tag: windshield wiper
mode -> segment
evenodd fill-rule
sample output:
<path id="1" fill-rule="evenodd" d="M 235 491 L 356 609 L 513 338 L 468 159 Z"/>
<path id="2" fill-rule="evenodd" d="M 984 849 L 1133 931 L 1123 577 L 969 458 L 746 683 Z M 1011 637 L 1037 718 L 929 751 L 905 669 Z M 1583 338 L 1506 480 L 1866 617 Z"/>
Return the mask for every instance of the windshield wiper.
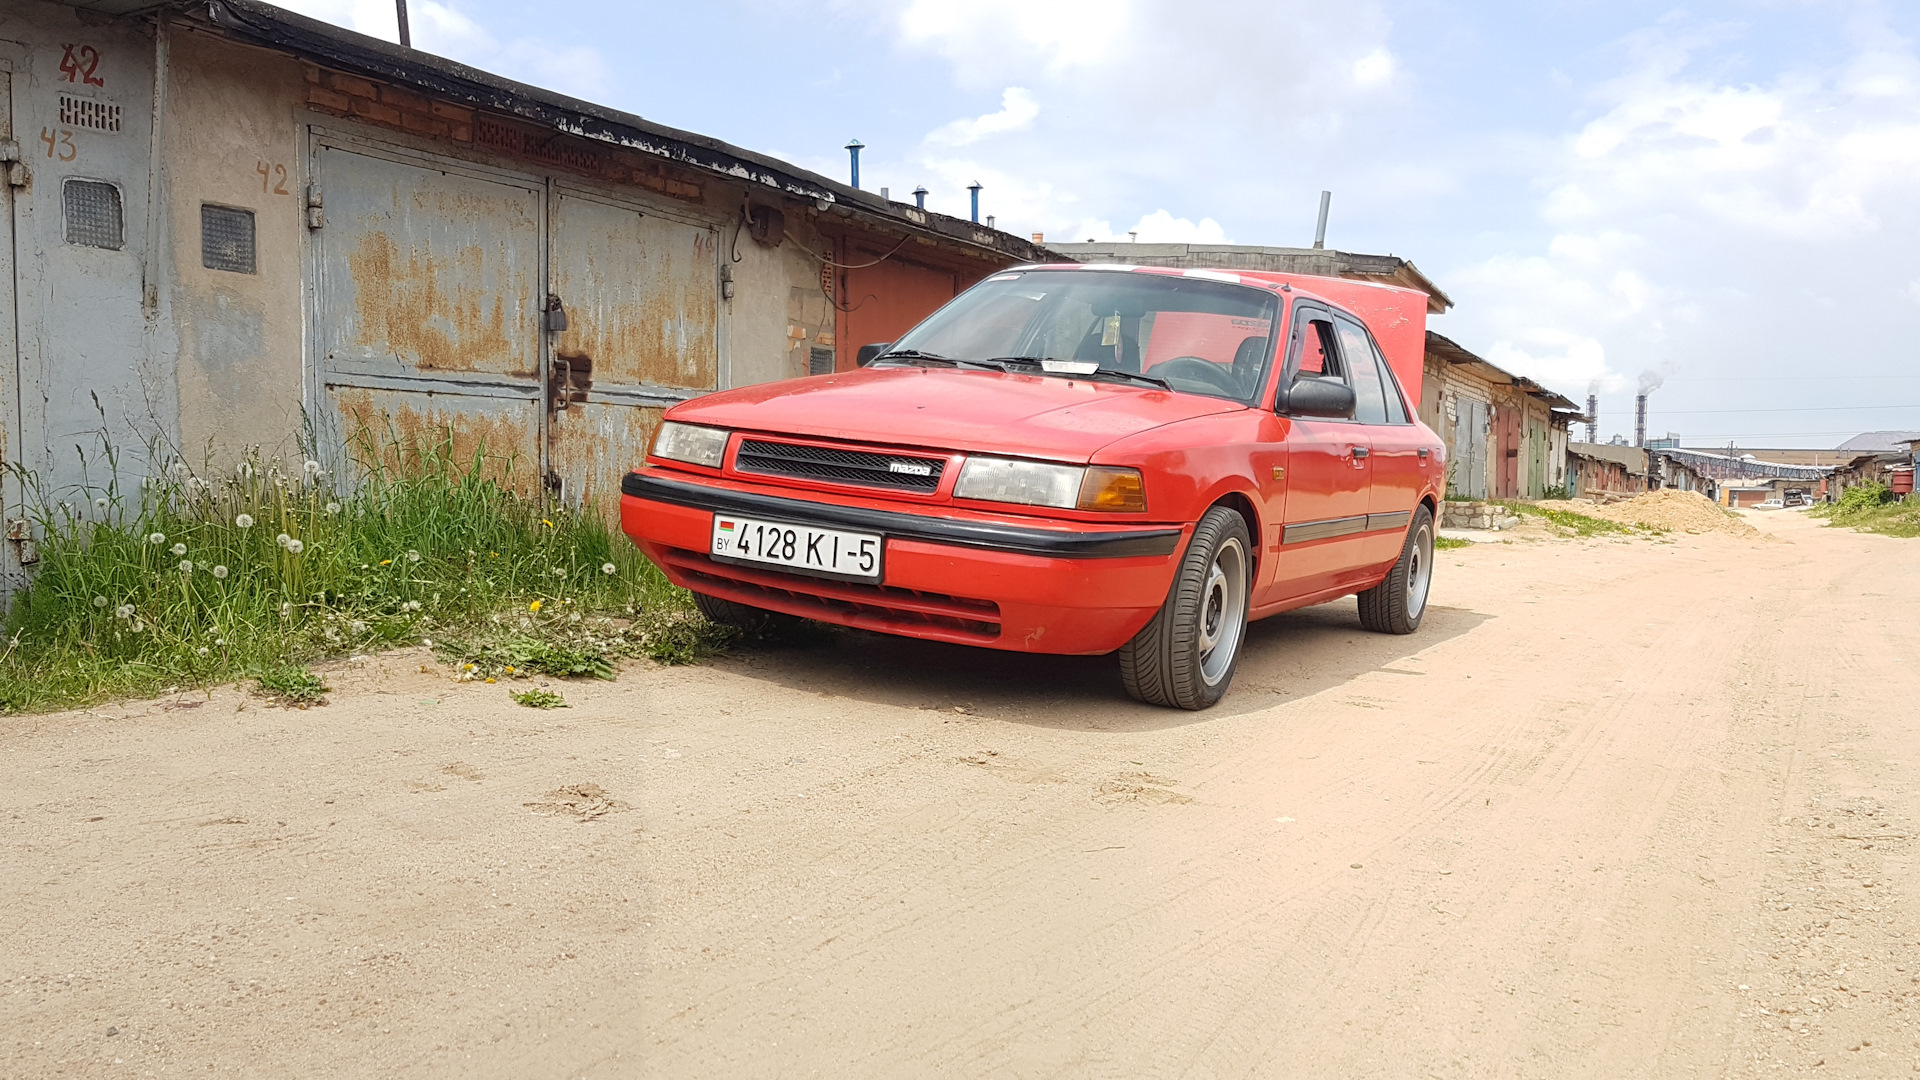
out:
<path id="1" fill-rule="evenodd" d="M 953 358 L 938 354 L 910 349 L 886 352 L 875 358 L 873 364 L 892 359 L 927 361 L 948 364 L 957 367 L 965 366 L 1005 372 L 1005 365 L 993 362 Z"/>
<path id="2" fill-rule="evenodd" d="M 1131 380 L 1146 383 L 1169 391 L 1173 388 L 1163 380 L 1152 376 L 1106 367 L 1084 367 L 1085 362 L 1062 362 L 1053 357 L 1037 356 L 1004 356 L 992 358 L 990 362 L 1018 363 L 1039 365 L 1046 374 L 1084 377 L 1098 375 Z M 1047 367 L 1049 362 L 1060 365 L 1056 367 Z"/>
<path id="3" fill-rule="evenodd" d="M 1173 389 L 1168 382 L 1162 379 L 1148 375 L 1111 368 L 1102 367 L 1096 369 L 1093 374 L 1115 377 L 1145 383 L 1169 391 Z"/>

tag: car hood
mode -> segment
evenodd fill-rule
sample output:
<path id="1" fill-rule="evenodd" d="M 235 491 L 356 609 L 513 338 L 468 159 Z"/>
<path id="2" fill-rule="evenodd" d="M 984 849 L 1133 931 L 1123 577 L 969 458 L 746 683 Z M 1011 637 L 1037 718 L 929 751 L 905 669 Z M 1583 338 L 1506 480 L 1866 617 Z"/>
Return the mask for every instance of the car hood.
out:
<path id="1" fill-rule="evenodd" d="M 985 371 L 903 367 L 860 370 L 756 385 L 712 394 L 675 406 L 667 416 L 677 421 L 771 434 L 785 434 L 938 450 L 991 453 L 1083 463 L 1112 441 L 1189 418 L 1244 408 L 1236 402 L 1118 382 Z"/>

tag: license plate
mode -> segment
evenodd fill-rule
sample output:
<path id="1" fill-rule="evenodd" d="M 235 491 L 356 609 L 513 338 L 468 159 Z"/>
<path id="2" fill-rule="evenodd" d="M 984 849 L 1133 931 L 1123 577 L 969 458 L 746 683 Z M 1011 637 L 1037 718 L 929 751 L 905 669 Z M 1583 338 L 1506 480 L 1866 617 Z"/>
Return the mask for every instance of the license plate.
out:
<path id="1" fill-rule="evenodd" d="M 874 534 L 857 533 L 715 514 L 710 553 L 717 557 L 768 564 L 797 572 L 878 582 L 881 575 L 882 536 Z"/>

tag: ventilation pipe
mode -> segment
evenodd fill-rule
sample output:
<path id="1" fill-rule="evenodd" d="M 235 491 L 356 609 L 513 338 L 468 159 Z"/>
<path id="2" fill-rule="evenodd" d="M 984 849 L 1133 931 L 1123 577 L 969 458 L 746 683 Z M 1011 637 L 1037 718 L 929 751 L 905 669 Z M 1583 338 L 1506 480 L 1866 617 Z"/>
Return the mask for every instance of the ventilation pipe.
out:
<path id="1" fill-rule="evenodd" d="M 923 186 L 917 186 L 912 193 L 915 200 L 916 208 L 923 210 L 925 209 L 925 201 L 929 191 Z"/>
<path id="2" fill-rule="evenodd" d="M 968 188 L 971 195 L 971 221 L 976 224 L 980 222 L 979 203 L 979 194 L 983 187 L 976 179 Z"/>
<path id="3" fill-rule="evenodd" d="M 859 162 L 860 152 L 864 145 L 855 137 L 844 148 L 850 153 L 851 169 L 851 186 L 856 189 L 860 189 L 860 173 Z"/>
<path id="4" fill-rule="evenodd" d="M 1331 191 L 1323 190 L 1320 195 L 1318 216 L 1313 245 L 1313 249 L 1323 249 L 1325 245 L 1325 240 L 1330 208 Z"/>
<path id="5" fill-rule="evenodd" d="M 1589 419 L 1587 426 L 1587 443 L 1597 443 L 1598 422 L 1598 400 L 1596 394 L 1589 394 L 1587 400 L 1587 415 Z"/>
<path id="6" fill-rule="evenodd" d="M 1647 404 L 1648 394 L 1643 393 L 1636 395 L 1635 412 L 1635 431 L 1634 446 L 1643 448 L 1645 444 Z"/>
<path id="7" fill-rule="evenodd" d="M 405 48 L 411 48 L 408 4 L 407 0 L 396 0 L 397 23 L 398 29 L 398 43 Z"/>

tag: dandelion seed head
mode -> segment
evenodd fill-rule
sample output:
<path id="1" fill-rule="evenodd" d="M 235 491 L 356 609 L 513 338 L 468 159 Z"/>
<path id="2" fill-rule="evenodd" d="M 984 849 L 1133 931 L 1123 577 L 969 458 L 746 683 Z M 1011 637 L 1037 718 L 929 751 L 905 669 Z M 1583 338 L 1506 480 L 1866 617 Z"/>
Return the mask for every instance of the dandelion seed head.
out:
<path id="1" fill-rule="evenodd" d="M 244 529 L 250 529 L 254 523 L 253 516 L 243 513 L 237 515 L 234 521 L 237 528 Z"/>
<path id="2" fill-rule="evenodd" d="M 181 560 L 177 567 L 182 574 L 191 574 L 194 568 L 191 560 Z"/>
<path id="3" fill-rule="evenodd" d="M 290 602 L 283 602 L 280 606 L 280 614 L 284 617 L 290 617 L 292 613 L 293 607 Z"/>
<path id="4" fill-rule="evenodd" d="M 156 546 L 162 544 L 166 541 L 166 535 L 157 531 L 149 534 L 147 538 L 149 543 Z"/>
<path id="5" fill-rule="evenodd" d="M 203 646 L 196 650 L 197 655 L 204 657 L 208 656 L 210 651 L 207 647 Z"/>
<path id="6" fill-rule="evenodd" d="M 406 553 L 407 560 L 411 563 L 419 563 L 421 560 L 421 554 L 416 550 L 409 549 Z"/>
<path id="7" fill-rule="evenodd" d="M 307 476 L 311 478 L 318 478 L 324 471 L 322 466 L 319 462 L 310 459 L 305 462 L 303 467 Z"/>
<path id="8" fill-rule="evenodd" d="M 116 608 L 115 613 L 116 617 L 123 620 L 130 619 L 134 615 L 135 609 L 133 605 L 127 604 L 122 604 Z"/>
<path id="9" fill-rule="evenodd" d="M 171 551 L 176 557 L 185 555 L 187 551 L 187 546 L 183 543 L 177 543 L 172 546 Z"/>
<path id="10" fill-rule="evenodd" d="M 341 509 L 341 504 L 336 501 L 329 501 L 325 507 L 325 514 L 332 515 L 339 513 Z"/>
<path id="11" fill-rule="evenodd" d="M 611 576 L 617 572 L 617 568 L 614 563 L 608 562 L 602 565 L 601 572 L 605 575 Z"/>
<path id="12" fill-rule="evenodd" d="M 562 568 L 556 566 L 553 570 L 553 575 L 557 578 L 566 576 L 566 571 Z"/>
<path id="13" fill-rule="evenodd" d="M 305 546 L 302 540 L 296 539 L 289 539 L 286 545 L 286 548 L 290 554 L 299 555 L 303 552 Z"/>
<path id="14" fill-rule="evenodd" d="M 103 596 L 95 596 L 92 601 L 92 606 L 98 609 L 103 609 L 107 607 L 110 602 Z"/>
<path id="15" fill-rule="evenodd" d="M 110 504 L 108 499 L 103 496 L 94 498 L 94 504 L 97 509 L 103 511 L 107 509 Z"/>
<path id="16" fill-rule="evenodd" d="M 277 545 L 285 548 L 291 538 L 288 533 L 282 532 L 277 535 L 276 540 Z"/>
<path id="17" fill-rule="evenodd" d="M 223 637 L 214 639 L 214 645 L 222 647 L 226 645 L 226 641 Z"/>
<path id="18" fill-rule="evenodd" d="M 215 565 L 211 570 L 212 575 L 217 579 L 223 580 L 228 576 L 229 572 L 228 568 L 223 565 Z"/>

